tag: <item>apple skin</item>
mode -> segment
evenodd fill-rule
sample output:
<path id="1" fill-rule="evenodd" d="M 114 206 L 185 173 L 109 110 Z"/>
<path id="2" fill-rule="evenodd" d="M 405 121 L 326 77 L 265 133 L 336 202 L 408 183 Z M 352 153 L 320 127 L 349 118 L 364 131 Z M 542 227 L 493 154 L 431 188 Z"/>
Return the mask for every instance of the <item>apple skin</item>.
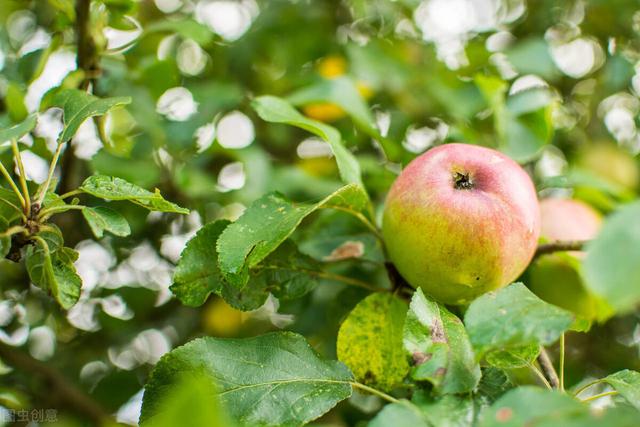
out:
<path id="1" fill-rule="evenodd" d="M 500 288 L 510 283 L 524 271 L 535 253 L 540 231 L 540 210 L 536 192 L 530 177 L 517 163 L 501 153 L 491 149 L 472 145 L 453 143 L 433 148 L 415 159 L 406 167 L 393 184 L 387 197 L 383 218 L 383 235 L 389 257 L 405 280 L 414 287 L 418 287 L 438 301 L 449 304 L 465 304 L 483 293 Z"/>
<path id="2" fill-rule="evenodd" d="M 540 257 L 529 269 L 529 288 L 542 299 L 550 303 L 571 311 L 587 319 L 591 320 L 597 317 L 600 305 L 597 301 L 585 288 L 579 272 L 579 259 L 584 257 L 585 253 L 581 251 L 551 254 Z M 568 199 L 551 198 L 541 200 L 541 238 L 547 242 L 562 241 L 578 241 L 592 239 L 599 231 L 602 221 L 602 217 L 595 209 L 581 201 Z"/>
<path id="3" fill-rule="evenodd" d="M 583 202 L 577 200 L 556 198 L 543 199 L 540 203 L 541 219 L 541 232 L 540 236 L 549 242 L 560 241 L 579 241 L 592 239 L 598 232 L 601 226 L 602 218 L 600 214 L 590 206 Z"/>

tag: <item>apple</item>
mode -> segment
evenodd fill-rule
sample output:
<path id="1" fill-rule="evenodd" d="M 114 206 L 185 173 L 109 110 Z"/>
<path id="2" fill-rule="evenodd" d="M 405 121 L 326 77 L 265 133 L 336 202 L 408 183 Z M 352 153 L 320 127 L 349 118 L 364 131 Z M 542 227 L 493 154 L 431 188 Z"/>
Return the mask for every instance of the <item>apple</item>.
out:
<path id="1" fill-rule="evenodd" d="M 586 254 L 580 250 L 570 252 L 549 254 L 541 257 L 533 263 L 529 270 L 529 278 L 528 283 L 531 290 L 542 299 L 548 302 L 571 311 L 590 320 L 598 317 L 599 305 L 597 301 L 585 288 L 579 272 L 579 260 Z M 553 198 L 541 200 L 541 239 L 547 242 L 562 241 L 577 241 L 593 239 L 601 227 L 602 219 L 601 214 L 585 203 L 577 200 Z"/>
<path id="2" fill-rule="evenodd" d="M 392 186 L 386 200 L 383 218 L 383 235 L 389 257 L 405 280 L 414 287 L 420 287 L 434 299 L 447 304 L 463 304 L 486 292 L 500 288 L 510 283 L 524 271 L 535 253 L 540 231 L 540 211 L 536 191 L 530 177 L 518 164 L 500 152 L 485 147 L 456 143 L 452 143 L 433 148 L 415 159 L 404 169 Z"/>
<path id="3" fill-rule="evenodd" d="M 598 232 L 601 226 L 602 220 L 601 214 L 587 204 L 578 200 L 555 198 L 547 198 L 540 201 L 541 223 L 541 232 L 540 236 L 548 242 L 561 241 L 579 241 L 592 239 Z"/>
<path id="4" fill-rule="evenodd" d="M 597 143 L 588 145 L 579 153 L 577 161 L 578 166 L 589 171 L 597 176 L 606 180 L 625 189 L 632 190 L 637 189 L 640 185 L 640 170 L 637 162 L 631 154 L 623 149 L 612 143 L 599 142 Z"/>

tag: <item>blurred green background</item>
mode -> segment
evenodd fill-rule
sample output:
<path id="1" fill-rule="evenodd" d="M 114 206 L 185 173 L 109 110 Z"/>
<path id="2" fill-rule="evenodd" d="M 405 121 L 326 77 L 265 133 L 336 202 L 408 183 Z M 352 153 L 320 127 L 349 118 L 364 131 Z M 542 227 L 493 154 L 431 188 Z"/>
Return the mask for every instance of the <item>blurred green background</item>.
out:
<path id="1" fill-rule="evenodd" d="M 264 123 L 249 106 L 253 96 L 271 94 L 287 98 L 309 117 L 335 125 L 362 166 L 365 185 L 379 208 L 392 181 L 406 163 L 435 144 L 459 141 L 499 148 L 521 163 L 533 176 L 542 197 L 562 195 L 583 200 L 604 214 L 637 197 L 640 183 L 638 117 L 640 109 L 640 4 L 631 0 L 552 1 L 496 0 L 239 0 L 92 0 L 90 7 L 90 85 L 96 96 L 132 96 L 133 103 L 99 121 L 86 121 L 64 157 L 60 187 L 72 190 L 91 172 L 118 176 L 146 188 L 159 188 L 166 198 L 193 210 L 188 217 L 155 214 L 127 205 L 118 206 L 132 225 L 131 237 L 93 240 L 89 229 L 70 213 L 57 220 L 68 244 L 81 252 L 76 266 L 84 281 L 81 301 L 66 313 L 42 293 L 31 289 L 24 268 L 5 260 L 0 261 L 0 337 L 2 352 L 25 350 L 33 360 L 64 375 L 122 423 L 137 423 L 142 388 L 153 363 L 172 348 L 200 335 L 249 336 L 284 327 L 304 334 L 322 355 L 334 357 L 338 324 L 366 292 L 336 284 L 321 286 L 297 301 L 269 300 L 259 311 L 241 313 L 214 296 L 199 310 L 180 305 L 169 292 L 174 265 L 186 241 L 205 223 L 221 218 L 236 219 L 251 201 L 274 189 L 297 201 L 317 200 L 341 186 L 329 146 L 300 129 Z M 74 84 L 85 77 L 76 65 L 76 3 L 71 0 L 0 1 L 0 127 L 5 127 L 40 109 L 41 98 L 51 87 Z M 594 326 L 589 333 L 567 336 L 568 383 L 626 368 L 640 370 L 640 323 L 636 313 Z M 79 408 L 61 406 L 55 384 L 29 370 L 11 370 L 0 363 L 0 407 L 6 409 L 56 408 L 59 425 L 81 425 L 87 422 Z M 30 147 L 23 152 L 31 181 L 43 182 L 61 124 L 60 110 L 43 110 L 35 131 L 20 142 Z M 318 425 L 353 425 L 371 418 L 371 402 L 351 400 L 319 421 Z M 304 246 L 307 236 L 349 228 L 348 217 L 324 214 L 296 239 Z M 388 280 L 366 263 L 354 273 L 377 280 Z M 10 152 L 0 156 L 4 165 L 11 164 Z M 372 254 L 371 266 L 381 263 L 380 254 Z"/>

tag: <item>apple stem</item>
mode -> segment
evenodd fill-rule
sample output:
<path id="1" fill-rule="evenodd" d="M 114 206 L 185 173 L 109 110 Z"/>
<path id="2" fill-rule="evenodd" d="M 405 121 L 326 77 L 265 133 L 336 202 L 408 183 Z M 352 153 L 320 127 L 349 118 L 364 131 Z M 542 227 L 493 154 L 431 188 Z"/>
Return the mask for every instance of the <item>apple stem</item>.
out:
<path id="1" fill-rule="evenodd" d="M 474 188 L 474 184 L 469 174 L 467 173 L 455 172 L 453 177 L 454 183 L 454 188 L 462 190 L 470 189 Z"/>
<path id="2" fill-rule="evenodd" d="M 589 241 L 559 241 L 551 243 L 539 245 L 535 253 L 534 258 L 544 255 L 562 251 L 581 251 L 588 242 Z"/>

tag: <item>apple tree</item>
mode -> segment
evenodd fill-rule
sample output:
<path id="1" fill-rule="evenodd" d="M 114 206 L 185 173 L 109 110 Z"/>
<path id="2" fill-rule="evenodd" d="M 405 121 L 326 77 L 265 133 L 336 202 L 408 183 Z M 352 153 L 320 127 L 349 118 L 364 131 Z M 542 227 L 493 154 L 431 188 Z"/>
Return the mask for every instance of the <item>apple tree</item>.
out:
<path id="1" fill-rule="evenodd" d="M 640 424 L 640 113 L 640 13 L 633 1 L 417 0 L 270 0 L 3 0 L 0 13 L 0 424 L 38 425 L 247 426 L 595 426 L 634 427 Z"/>

